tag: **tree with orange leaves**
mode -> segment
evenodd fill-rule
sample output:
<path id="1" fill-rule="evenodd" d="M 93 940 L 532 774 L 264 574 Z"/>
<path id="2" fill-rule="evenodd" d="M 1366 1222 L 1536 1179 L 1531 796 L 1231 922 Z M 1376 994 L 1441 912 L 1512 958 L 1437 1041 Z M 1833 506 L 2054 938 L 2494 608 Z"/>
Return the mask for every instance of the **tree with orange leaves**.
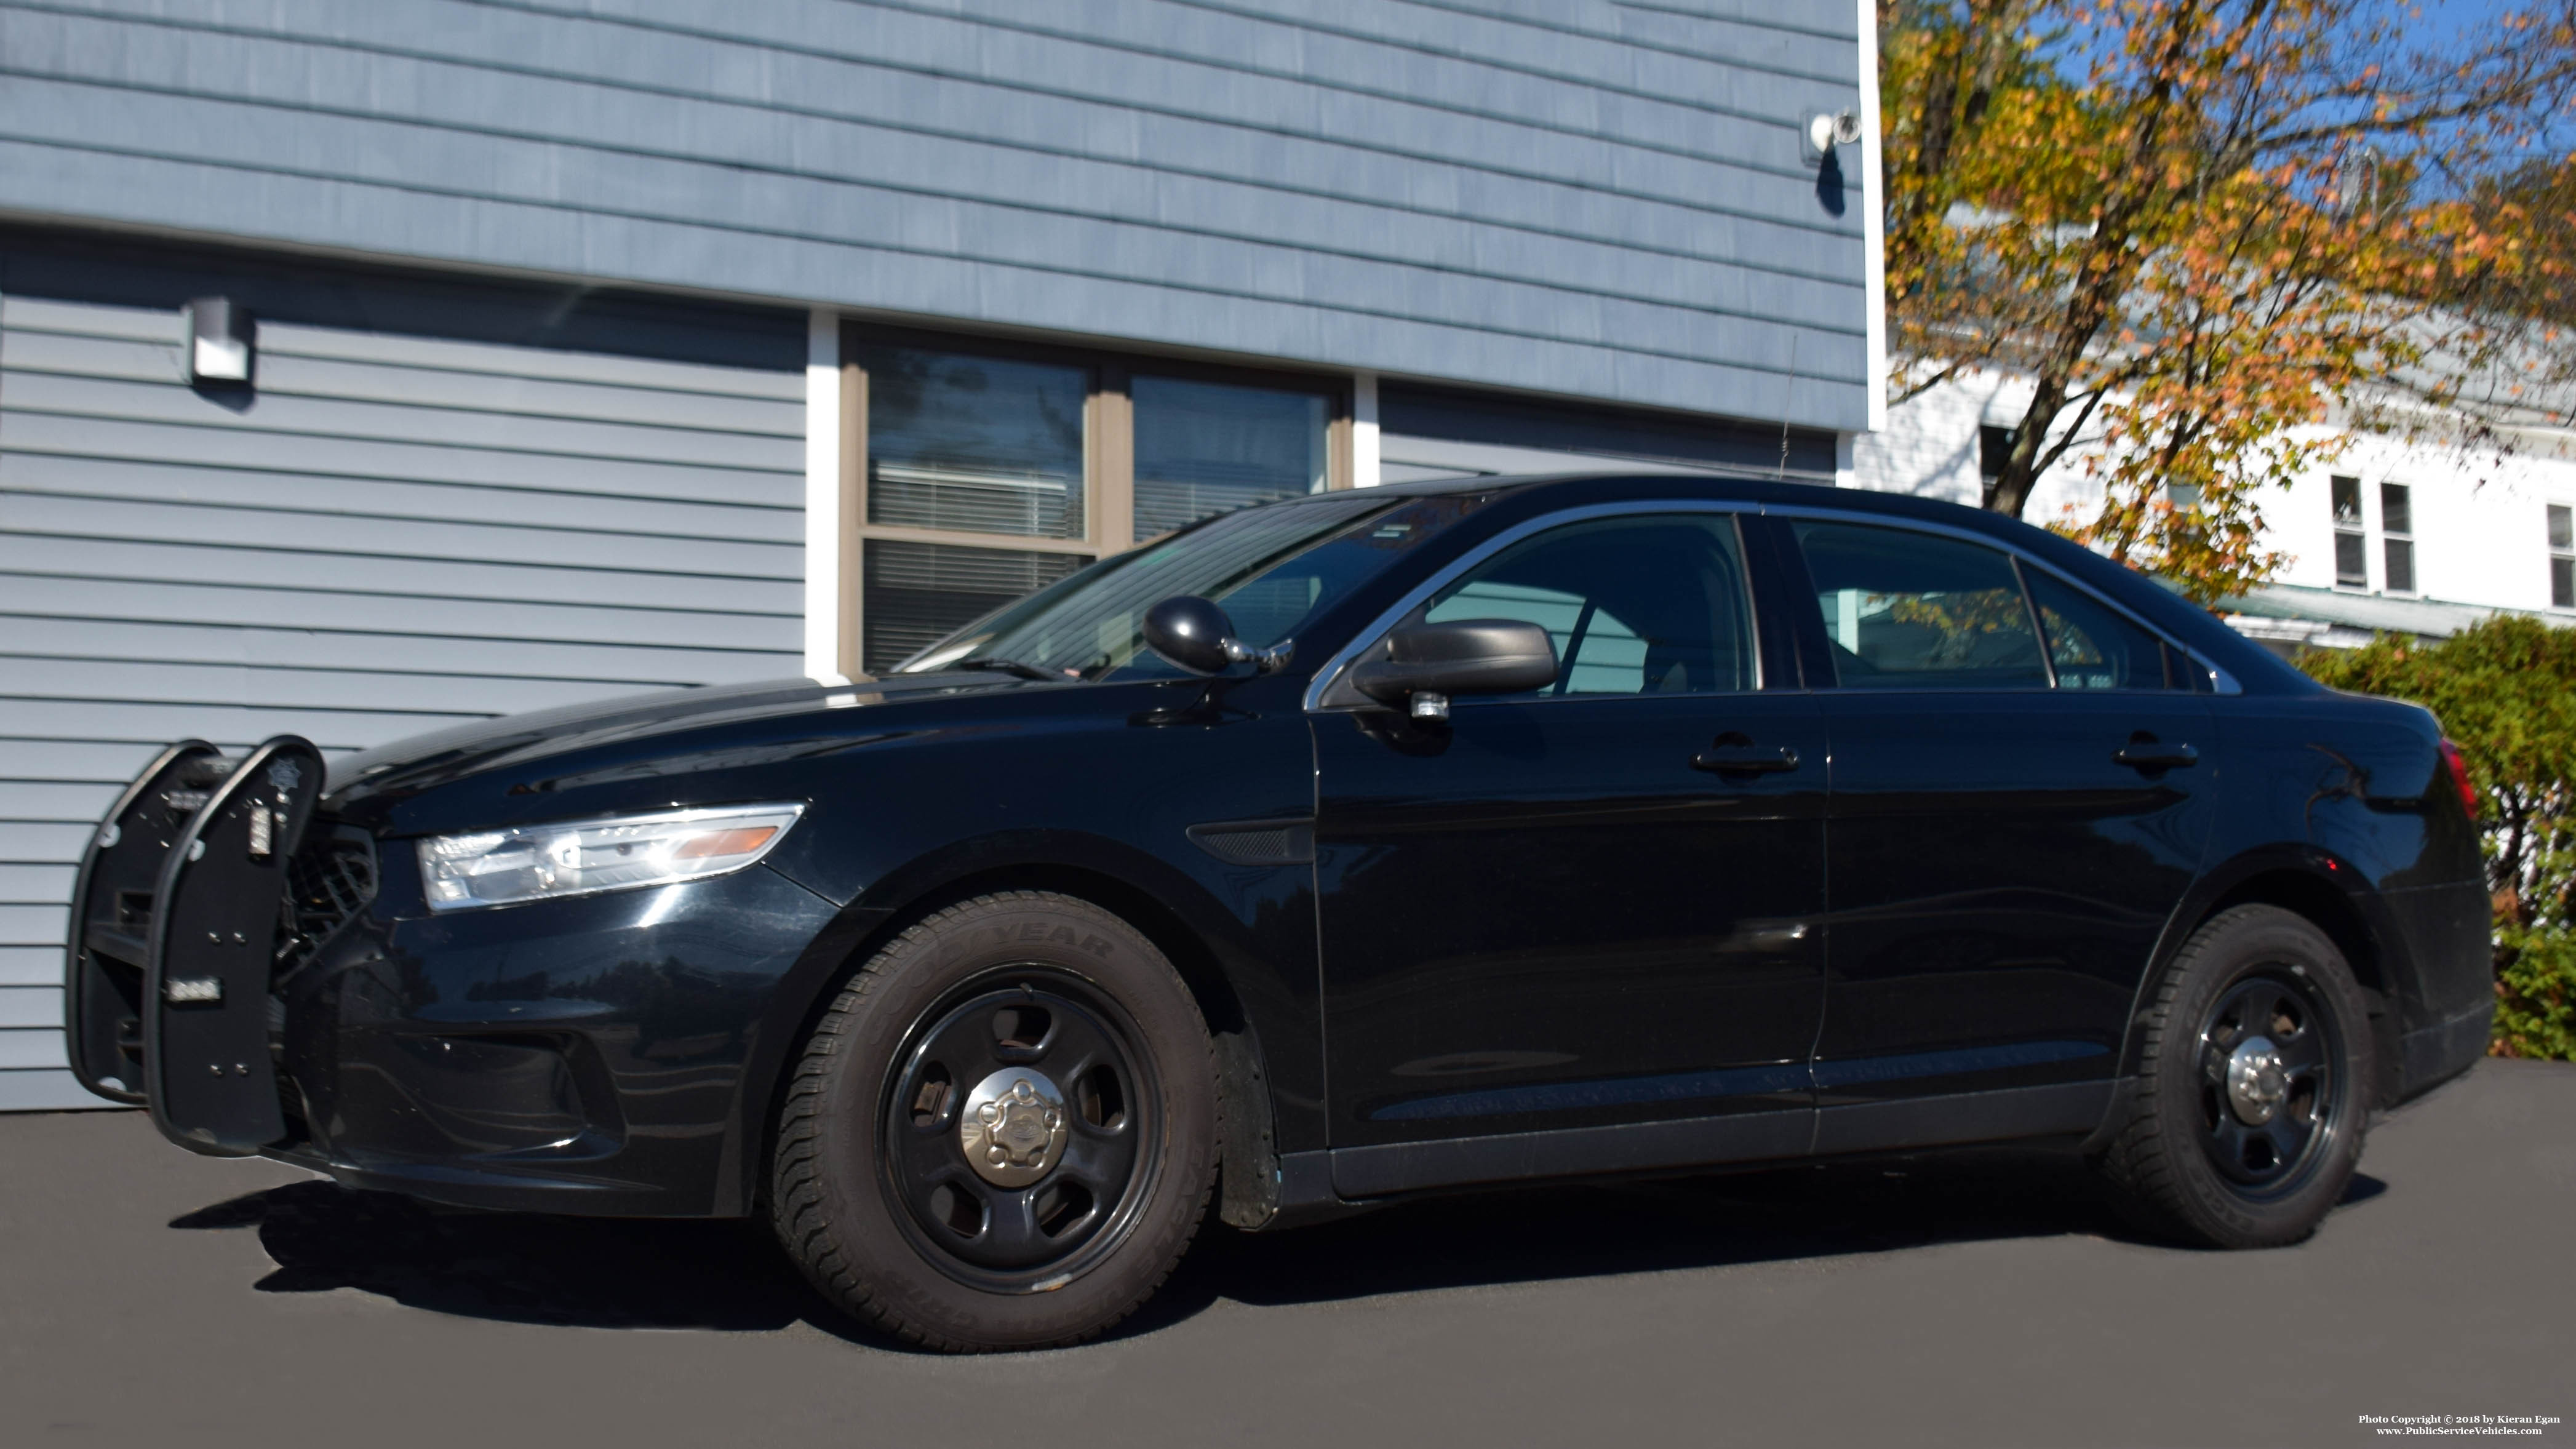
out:
<path id="1" fill-rule="evenodd" d="M 2042 474 L 2075 457 L 2103 487 L 2098 511 L 2057 521 L 2074 536 L 2210 601 L 2266 578 L 2282 561 L 2262 548 L 2261 495 L 2333 456 L 2341 443 L 2310 426 L 2381 379 L 2422 379 L 2426 355 L 2463 334 L 2427 324 L 2458 300 L 2459 257 L 2499 245 L 2499 231 L 2458 193 L 2419 199 L 2415 182 L 2431 157 L 2452 168 L 2521 143 L 2563 107 L 2576 63 L 2576 0 L 2445 51 L 2409 44 L 2398 6 L 2359 0 L 1898 0 L 1885 32 L 1888 278 L 1900 397 L 1975 368 L 2024 372 L 2034 388 L 1984 506 L 2020 516 Z"/>

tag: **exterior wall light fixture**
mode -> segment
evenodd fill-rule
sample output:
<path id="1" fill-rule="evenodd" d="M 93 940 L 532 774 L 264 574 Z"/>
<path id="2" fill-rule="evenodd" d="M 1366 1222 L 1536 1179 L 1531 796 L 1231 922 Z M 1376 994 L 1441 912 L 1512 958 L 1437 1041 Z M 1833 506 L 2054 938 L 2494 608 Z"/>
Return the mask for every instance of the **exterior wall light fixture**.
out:
<path id="1" fill-rule="evenodd" d="M 188 326 L 186 357 L 188 380 L 192 385 L 243 386 L 251 383 L 254 359 L 254 321 L 249 313 L 224 296 L 194 298 L 183 308 Z"/>
<path id="2" fill-rule="evenodd" d="M 1856 110 L 1848 108 L 1833 113 L 1819 112 L 1809 114 L 1804 120 L 1800 132 L 1803 149 L 1809 161 L 1816 162 L 1831 156 L 1836 145 L 1856 143 L 1861 137 L 1861 120 Z"/>

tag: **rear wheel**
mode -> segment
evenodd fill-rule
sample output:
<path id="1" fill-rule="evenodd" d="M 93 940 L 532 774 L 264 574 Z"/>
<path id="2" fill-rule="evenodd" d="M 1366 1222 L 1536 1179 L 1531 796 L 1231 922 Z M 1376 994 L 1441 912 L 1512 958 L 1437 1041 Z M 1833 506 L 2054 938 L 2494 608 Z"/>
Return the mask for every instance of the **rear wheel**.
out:
<path id="1" fill-rule="evenodd" d="M 1036 891 L 980 897 L 932 915 L 885 947 L 849 981 L 817 1027 L 795 1069 L 781 1120 L 772 1194 L 777 1231 L 812 1280 L 847 1311 L 922 1345 L 956 1351 L 1030 1348 L 1082 1341 L 1116 1324 L 1156 1290 L 1196 1231 L 1214 1174 L 1217 1112 L 1210 1038 L 1187 988 L 1153 944 L 1113 914 L 1074 898 Z"/>
<path id="2" fill-rule="evenodd" d="M 2098 1164 L 2134 1215 L 2150 1228 L 2191 1242 L 2230 1248 L 2275 1246 L 2303 1240 L 2341 1197 L 2358 1163 L 2375 1077 L 2367 1008 L 2347 963 L 2329 937 L 2301 916 L 2267 905 L 2227 910 L 2203 925 L 2176 955 L 2150 1004 L 2142 1062 L 2126 1123 Z"/>

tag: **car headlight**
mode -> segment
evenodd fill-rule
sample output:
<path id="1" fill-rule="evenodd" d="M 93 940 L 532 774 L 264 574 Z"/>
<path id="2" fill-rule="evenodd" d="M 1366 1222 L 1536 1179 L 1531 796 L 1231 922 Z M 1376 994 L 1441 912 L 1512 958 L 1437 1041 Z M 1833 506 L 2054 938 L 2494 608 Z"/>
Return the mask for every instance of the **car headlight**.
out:
<path id="1" fill-rule="evenodd" d="M 725 874 L 754 864 L 774 848 L 805 811 L 803 803 L 786 803 L 678 811 L 426 838 L 417 844 L 427 903 L 433 912 L 674 883 Z"/>

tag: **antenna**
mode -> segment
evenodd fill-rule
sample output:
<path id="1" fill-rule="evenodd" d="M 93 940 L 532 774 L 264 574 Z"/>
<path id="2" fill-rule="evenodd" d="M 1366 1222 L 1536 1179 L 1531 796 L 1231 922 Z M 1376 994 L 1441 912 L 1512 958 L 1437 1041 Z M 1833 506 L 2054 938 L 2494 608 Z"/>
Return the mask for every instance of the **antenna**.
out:
<path id="1" fill-rule="evenodd" d="M 1792 332 L 1787 376 L 1784 382 L 1783 415 L 1778 462 L 1774 481 L 1784 481 L 1790 446 L 1790 420 L 1796 370 L 1797 351 L 1799 335 Z"/>

